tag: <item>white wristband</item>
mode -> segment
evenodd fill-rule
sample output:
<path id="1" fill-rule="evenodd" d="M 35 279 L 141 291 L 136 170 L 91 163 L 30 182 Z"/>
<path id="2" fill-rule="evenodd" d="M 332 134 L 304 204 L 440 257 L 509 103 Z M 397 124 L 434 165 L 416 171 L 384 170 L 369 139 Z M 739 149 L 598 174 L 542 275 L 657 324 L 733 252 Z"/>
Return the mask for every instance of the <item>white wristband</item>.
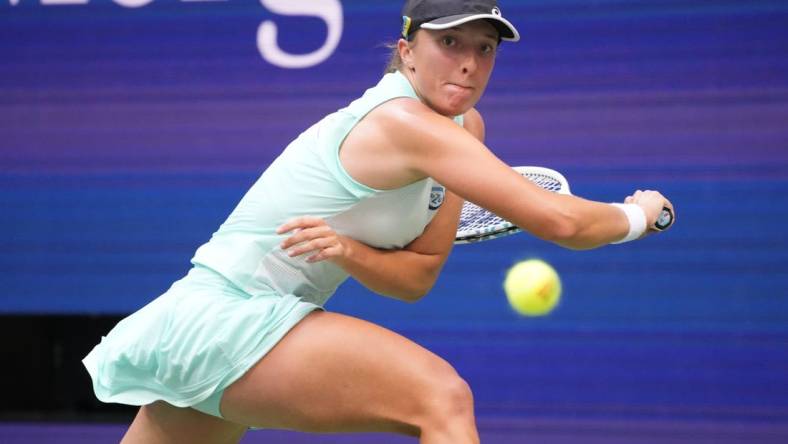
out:
<path id="1" fill-rule="evenodd" d="M 629 232 L 624 238 L 611 243 L 616 244 L 632 241 L 640 238 L 646 230 L 646 224 L 647 224 L 645 212 L 639 205 L 635 204 L 612 203 L 612 205 L 623 211 L 627 218 L 629 223 Z"/>

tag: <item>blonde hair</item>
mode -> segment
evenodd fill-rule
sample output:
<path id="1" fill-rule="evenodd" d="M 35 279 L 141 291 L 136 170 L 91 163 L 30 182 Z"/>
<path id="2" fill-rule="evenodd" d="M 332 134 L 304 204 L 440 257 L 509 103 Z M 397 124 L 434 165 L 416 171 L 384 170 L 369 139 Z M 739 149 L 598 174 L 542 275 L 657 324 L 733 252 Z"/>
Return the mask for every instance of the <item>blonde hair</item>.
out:
<path id="1" fill-rule="evenodd" d="M 399 53 L 397 42 L 384 44 L 386 45 L 384 46 L 390 50 L 389 58 L 385 69 L 383 74 L 392 73 L 401 70 L 403 63 Z"/>

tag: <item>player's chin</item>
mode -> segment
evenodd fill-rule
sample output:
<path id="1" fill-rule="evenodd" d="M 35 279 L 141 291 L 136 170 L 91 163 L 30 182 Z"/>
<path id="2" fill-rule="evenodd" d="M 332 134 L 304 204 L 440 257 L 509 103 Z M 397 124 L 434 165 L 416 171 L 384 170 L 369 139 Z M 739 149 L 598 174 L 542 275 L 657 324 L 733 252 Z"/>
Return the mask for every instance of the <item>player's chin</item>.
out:
<path id="1" fill-rule="evenodd" d="M 475 106 L 478 101 L 478 97 L 474 96 L 470 97 L 449 97 L 441 103 L 434 107 L 436 111 L 443 115 L 451 117 L 465 114 L 468 111 Z"/>

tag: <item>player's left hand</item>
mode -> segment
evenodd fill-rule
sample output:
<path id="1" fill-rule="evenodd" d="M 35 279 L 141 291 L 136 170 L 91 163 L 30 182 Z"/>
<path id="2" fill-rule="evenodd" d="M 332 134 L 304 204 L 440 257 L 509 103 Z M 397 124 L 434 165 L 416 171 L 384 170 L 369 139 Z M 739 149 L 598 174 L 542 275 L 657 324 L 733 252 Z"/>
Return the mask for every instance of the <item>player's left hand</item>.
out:
<path id="1" fill-rule="evenodd" d="M 302 216 L 291 220 L 277 228 L 277 234 L 293 233 L 280 244 L 281 249 L 287 251 L 288 256 L 293 257 L 307 254 L 311 255 L 305 260 L 310 263 L 330 259 L 344 257 L 347 248 L 343 242 L 343 237 L 335 232 L 321 217 Z"/>

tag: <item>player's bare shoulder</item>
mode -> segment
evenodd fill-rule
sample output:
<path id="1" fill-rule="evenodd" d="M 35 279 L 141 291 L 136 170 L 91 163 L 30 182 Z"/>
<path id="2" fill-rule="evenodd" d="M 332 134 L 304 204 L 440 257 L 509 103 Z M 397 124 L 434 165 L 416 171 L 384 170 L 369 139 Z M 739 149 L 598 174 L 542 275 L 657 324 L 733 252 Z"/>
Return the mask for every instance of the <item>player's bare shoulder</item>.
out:
<path id="1" fill-rule="evenodd" d="M 436 112 L 417 99 L 405 97 L 395 98 L 380 105 L 367 116 L 370 120 L 380 125 L 382 130 L 390 137 L 398 139 L 416 135 L 421 131 L 428 130 L 430 126 L 429 122 L 439 116 Z"/>
<path id="2" fill-rule="evenodd" d="M 444 143 L 467 134 L 449 117 L 440 114 L 425 104 L 415 99 L 409 98 L 398 98 L 386 102 L 370 113 L 370 117 L 376 120 L 380 126 L 380 130 L 391 140 L 395 140 L 400 149 L 416 151 L 424 154 L 424 150 L 428 151 Z M 481 116 L 470 117 L 475 122 L 471 125 L 481 126 L 476 119 Z"/>
<path id="3" fill-rule="evenodd" d="M 452 119 L 438 113 L 417 99 L 403 97 L 390 100 L 377 107 L 361 120 L 347 137 L 340 152 L 340 157 L 346 169 L 358 172 L 360 176 L 366 177 L 370 182 L 361 182 L 377 188 L 384 184 L 387 189 L 394 184 L 407 184 L 431 175 L 429 171 L 443 159 L 456 156 L 457 146 L 468 145 L 469 139 L 478 144 L 483 131 L 483 124 L 478 112 L 465 113 L 470 116 L 469 123 L 473 130 L 469 131 L 462 128 Z"/>
<path id="4" fill-rule="evenodd" d="M 400 97 L 385 102 L 376 107 L 360 120 L 347 136 L 342 148 L 352 150 L 357 147 L 370 154 L 388 156 L 393 155 L 418 141 L 422 132 L 427 130 L 430 126 L 424 124 L 424 120 L 429 118 L 436 113 L 417 99 L 406 97 Z"/>
<path id="5" fill-rule="evenodd" d="M 391 189 L 403 186 L 423 178 L 420 174 L 414 172 L 410 154 L 418 143 L 420 135 L 424 130 L 421 120 L 424 115 L 435 114 L 415 98 L 398 98 L 386 102 L 378 106 L 361 119 L 344 140 L 340 149 L 340 161 L 354 179 L 368 186 L 379 189 Z"/>

